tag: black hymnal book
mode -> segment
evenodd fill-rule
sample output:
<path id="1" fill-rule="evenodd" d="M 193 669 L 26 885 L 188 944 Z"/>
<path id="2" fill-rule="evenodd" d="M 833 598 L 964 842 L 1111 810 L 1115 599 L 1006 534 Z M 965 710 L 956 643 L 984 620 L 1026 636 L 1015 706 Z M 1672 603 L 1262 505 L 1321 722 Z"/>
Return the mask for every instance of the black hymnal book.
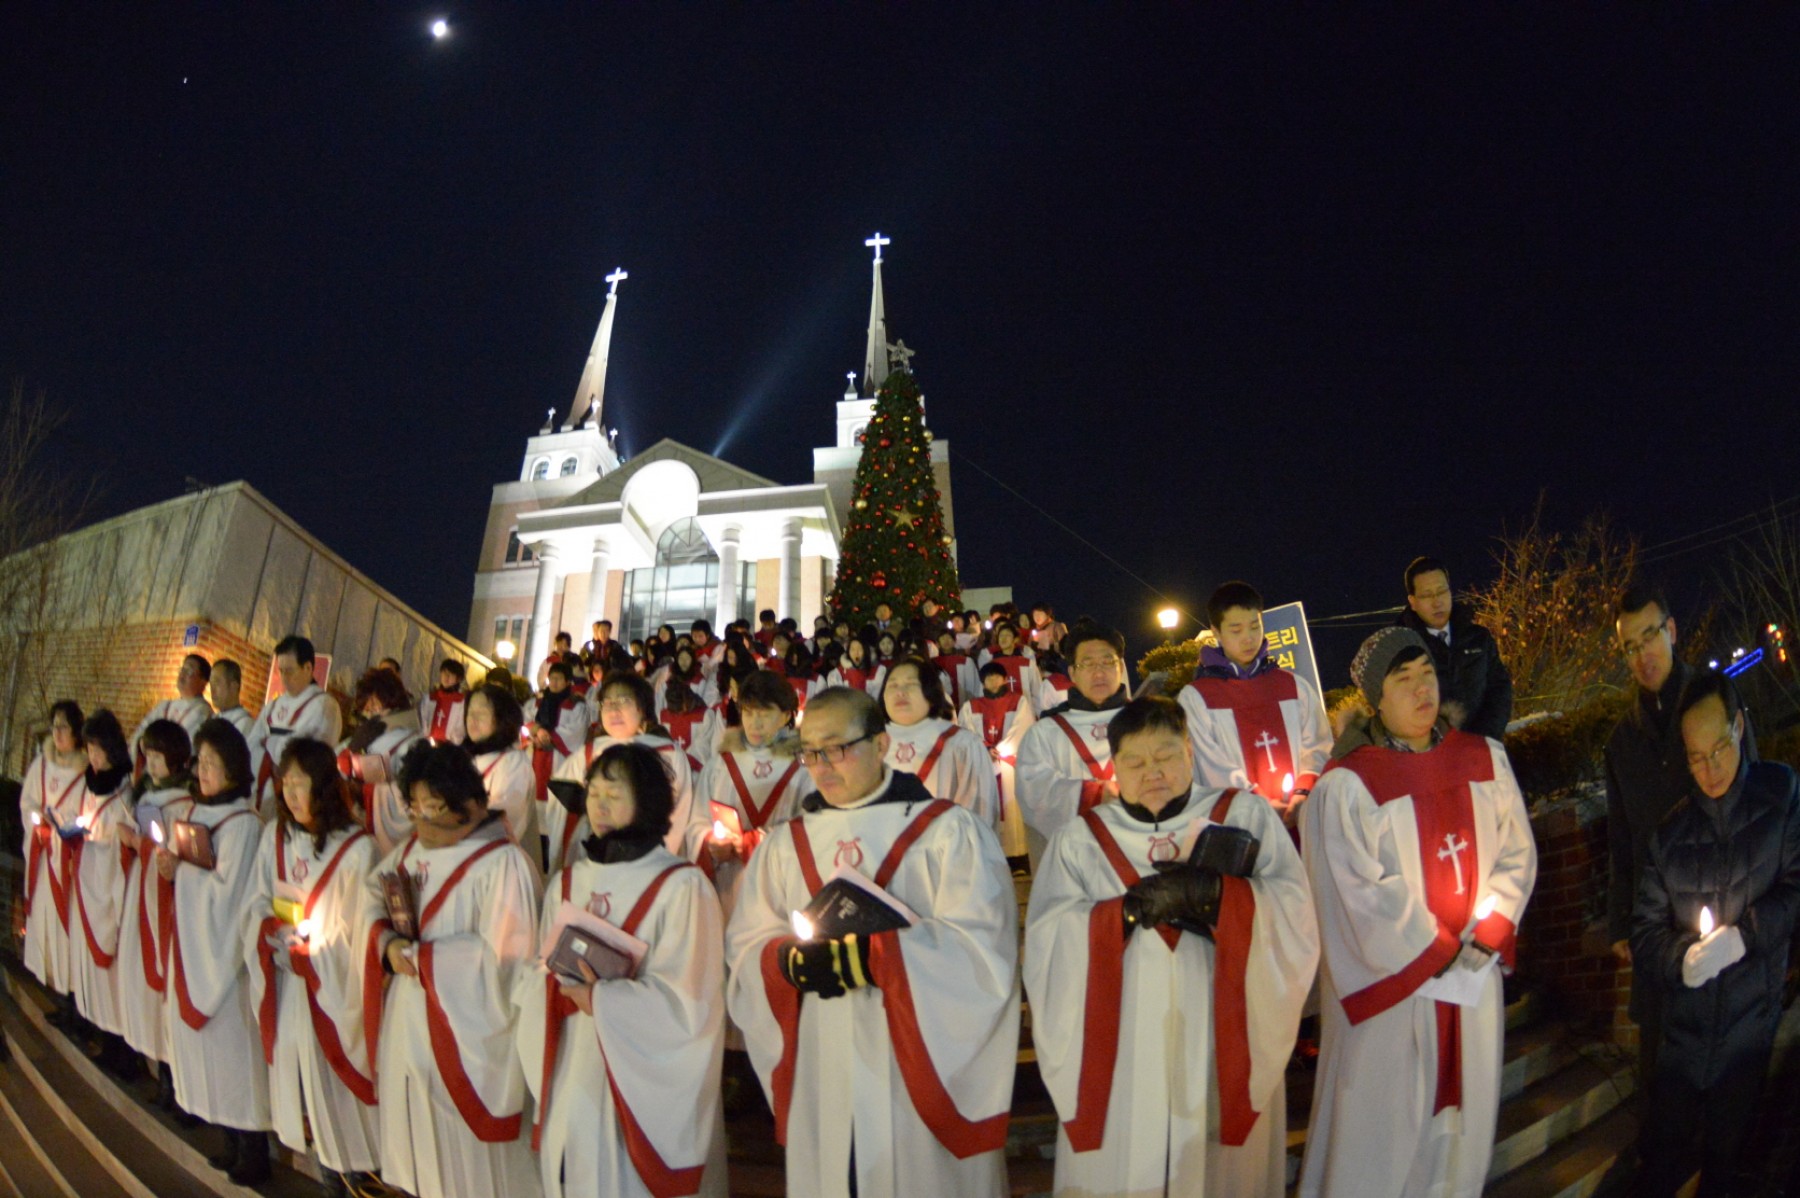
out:
<path id="1" fill-rule="evenodd" d="M 417 940 L 419 933 L 419 909 L 416 883 L 412 875 L 402 866 L 397 871 L 381 873 L 380 880 L 385 907 L 392 930 L 399 936 L 408 940 Z"/>
<path id="2" fill-rule="evenodd" d="M 917 922 L 916 916 L 899 900 L 855 870 L 840 866 L 807 905 L 803 913 L 812 924 L 814 937 L 822 939 L 838 939 L 850 934 L 866 936 L 907 927 Z"/>

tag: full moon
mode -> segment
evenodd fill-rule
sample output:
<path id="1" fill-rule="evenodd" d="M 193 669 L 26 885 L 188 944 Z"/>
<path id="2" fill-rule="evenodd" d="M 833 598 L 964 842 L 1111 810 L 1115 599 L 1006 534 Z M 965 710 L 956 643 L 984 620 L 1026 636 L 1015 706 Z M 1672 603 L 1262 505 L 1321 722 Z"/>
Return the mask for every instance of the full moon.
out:
<path id="1" fill-rule="evenodd" d="M 449 27 L 448 22 L 444 19 L 440 18 L 432 22 L 430 30 L 434 38 L 441 40 L 447 36 L 449 32 Z"/>

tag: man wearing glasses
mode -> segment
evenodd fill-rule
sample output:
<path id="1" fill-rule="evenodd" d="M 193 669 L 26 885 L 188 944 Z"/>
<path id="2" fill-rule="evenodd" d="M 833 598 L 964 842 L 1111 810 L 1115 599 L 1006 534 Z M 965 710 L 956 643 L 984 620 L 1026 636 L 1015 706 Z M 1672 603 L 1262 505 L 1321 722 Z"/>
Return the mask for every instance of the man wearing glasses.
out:
<path id="1" fill-rule="evenodd" d="M 995 834 L 967 809 L 933 798 L 916 777 L 883 766 L 889 740 L 882 710 L 870 696 L 849 687 L 819 691 L 807 704 L 798 755 L 817 788 L 798 817 L 772 830 L 748 862 L 727 933 L 728 1004 L 776 1116 L 777 1139 L 785 1145 L 788 1193 L 820 1196 L 934 1194 L 997 1198 L 1007 1192 L 1004 1151 L 1019 1034 L 1017 900 Z M 866 934 L 804 927 L 798 917 L 835 874 L 854 879 L 851 903 L 900 909 L 905 927 Z"/>
<path id="2" fill-rule="evenodd" d="M 1118 632 L 1079 620 L 1063 641 L 1072 684 L 1066 703 L 1043 714 L 1026 733 L 1019 747 L 1016 774 L 1019 807 L 1026 823 L 1028 852 L 1034 869 L 1052 832 L 1098 805 L 1118 796 L 1107 735 L 1108 725 L 1127 700 L 1123 638 Z"/>
<path id="3" fill-rule="evenodd" d="M 1692 778 L 1687 794 L 1653 834 L 1633 914 L 1631 944 L 1637 980 L 1660 995 L 1660 1043 L 1640 1125 L 1640 1169 L 1632 1193 L 1652 1198 L 1674 1194 L 1701 1164 L 1700 1196 L 1746 1191 L 1733 1187 L 1742 1149 L 1753 1124 L 1782 1009 L 1784 979 L 1800 893 L 1800 788 L 1790 767 L 1748 759 L 1746 715 L 1730 680 L 1710 670 L 1692 679 L 1681 696 L 1677 719 L 1683 765 Z"/>

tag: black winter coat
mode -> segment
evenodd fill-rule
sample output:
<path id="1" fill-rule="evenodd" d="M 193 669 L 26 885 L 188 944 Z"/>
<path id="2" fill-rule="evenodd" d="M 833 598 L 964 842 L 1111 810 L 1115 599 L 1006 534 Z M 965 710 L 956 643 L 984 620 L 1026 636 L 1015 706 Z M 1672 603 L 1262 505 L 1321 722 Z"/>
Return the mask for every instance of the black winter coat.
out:
<path id="1" fill-rule="evenodd" d="M 1662 991 L 1663 1033 L 1659 1062 L 1696 1087 L 1707 1088 L 1731 1068 L 1767 1058 L 1782 1011 L 1783 983 L 1796 916 L 1800 911 L 1800 782 L 1791 768 L 1775 763 L 1747 761 L 1729 792 L 1716 801 L 1693 792 L 1672 810 L 1652 841 L 1634 911 L 1631 944 L 1636 979 Z M 1699 988 L 1688 988 L 1681 976 L 1684 953 L 1696 940 L 1701 907 L 1711 907 L 1719 926 L 1737 926 L 1745 940 L 1745 957 Z"/>
<path id="2" fill-rule="evenodd" d="M 1430 634 L 1422 620 L 1408 607 L 1397 623 L 1418 633 L 1426 642 L 1438 676 L 1441 700 L 1453 725 L 1464 731 L 1501 740 L 1512 717 L 1513 701 L 1512 679 L 1499 654 L 1497 643 L 1487 629 L 1473 622 L 1470 613 L 1460 604 L 1453 604 L 1449 624 L 1451 643 L 1447 645 L 1439 638 Z"/>

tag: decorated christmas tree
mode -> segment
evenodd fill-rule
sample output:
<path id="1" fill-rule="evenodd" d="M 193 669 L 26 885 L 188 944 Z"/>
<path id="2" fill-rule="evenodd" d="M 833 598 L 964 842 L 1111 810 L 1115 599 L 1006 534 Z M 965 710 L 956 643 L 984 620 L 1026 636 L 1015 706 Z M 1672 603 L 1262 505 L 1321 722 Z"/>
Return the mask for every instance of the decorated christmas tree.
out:
<path id="1" fill-rule="evenodd" d="M 920 390 L 910 372 L 899 371 L 889 374 L 877 391 L 873 415 L 866 428 L 830 606 L 858 626 L 874 618 L 876 604 L 886 601 L 901 619 L 916 612 L 927 598 L 954 610 L 960 605 L 960 588 L 929 454 L 932 434 L 925 428 Z"/>

